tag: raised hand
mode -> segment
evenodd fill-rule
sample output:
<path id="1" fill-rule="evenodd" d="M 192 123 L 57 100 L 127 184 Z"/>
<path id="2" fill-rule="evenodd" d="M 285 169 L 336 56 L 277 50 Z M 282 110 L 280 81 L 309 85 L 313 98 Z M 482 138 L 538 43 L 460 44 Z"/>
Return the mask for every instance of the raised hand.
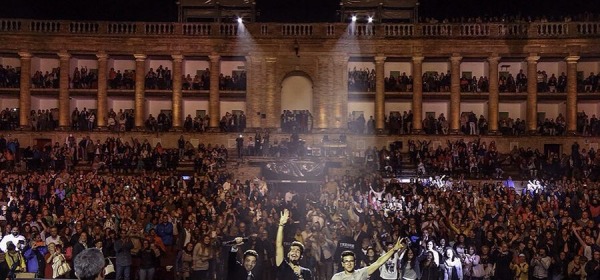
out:
<path id="1" fill-rule="evenodd" d="M 284 209 L 282 213 L 281 214 L 280 220 L 279 224 L 282 225 L 286 224 L 288 222 L 289 216 L 289 211 L 288 209 Z"/>
<path id="2" fill-rule="evenodd" d="M 406 237 L 404 238 L 399 238 L 396 243 L 394 247 L 395 250 L 399 250 L 403 249 L 406 245 L 404 244 L 408 244 L 408 241 Z"/>

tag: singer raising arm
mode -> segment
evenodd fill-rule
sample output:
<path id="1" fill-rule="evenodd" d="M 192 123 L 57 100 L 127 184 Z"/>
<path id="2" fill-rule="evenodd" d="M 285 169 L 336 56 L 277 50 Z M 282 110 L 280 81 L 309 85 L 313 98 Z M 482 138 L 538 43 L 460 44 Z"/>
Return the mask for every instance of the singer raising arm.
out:
<path id="1" fill-rule="evenodd" d="M 395 243 L 394 247 L 385 253 L 385 254 L 380 257 L 373 263 L 367 268 L 368 274 L 370 275 L 372 274 L 379 269 L 379 267 L 386 263 L 387 260 L 391 258 L 393 254 L 400 250 L 404 249 L 407 246 L 404 244 L 408 243 L 407 239 L 405 238 L 399 238 L 397 242 Z"/>
<path id="2" fill-rule="evenodd" d="M 284 226 L 287 222 L 289 218 L 289 211 L 288 209 L 284 209 L 283 213 L 281 215 L 277 231 L 276 240 L 276 256 L 275 260 L 276 262 L 276 266 L 280 266 L 284 259 L 283 235 L 283 232 Z"/>

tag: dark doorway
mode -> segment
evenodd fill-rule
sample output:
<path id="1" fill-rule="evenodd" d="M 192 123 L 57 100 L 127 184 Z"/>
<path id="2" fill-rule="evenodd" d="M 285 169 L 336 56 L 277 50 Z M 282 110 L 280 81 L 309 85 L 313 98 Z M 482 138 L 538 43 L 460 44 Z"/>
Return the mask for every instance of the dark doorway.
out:
<path id="1" fill-rule="evenodd" d="M 550 153 L 558 154 L 559 155 L 561 154 L 562 146 L 561 144 L 544 144 L 544 153 L 547 157 Z"/>
<path id="2" fill-rule="evenodd" d="M 52 140 L 50 139 L 38 139 L 40 138 L 33 140 L 35 141 L 35 145 L 39 150 L 43 150 L 43 148 L 47 145 L 52 145 Z"/>

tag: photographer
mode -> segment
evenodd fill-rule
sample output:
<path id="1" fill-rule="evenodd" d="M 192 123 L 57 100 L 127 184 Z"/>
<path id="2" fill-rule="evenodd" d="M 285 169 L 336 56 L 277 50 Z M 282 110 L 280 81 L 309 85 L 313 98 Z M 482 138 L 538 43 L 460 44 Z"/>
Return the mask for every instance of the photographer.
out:
<path id="1" fill-rule="evenodd" d="M 27 268 L 27 272 L 35 273 L 36 277 L 44 278 L 45 263 L 44 256 L 48 251 L 47 247 L 41 239 L 40 234 L 35 234 L 29 244 L 24 250 L 23 256 L 26 260 Z"/>

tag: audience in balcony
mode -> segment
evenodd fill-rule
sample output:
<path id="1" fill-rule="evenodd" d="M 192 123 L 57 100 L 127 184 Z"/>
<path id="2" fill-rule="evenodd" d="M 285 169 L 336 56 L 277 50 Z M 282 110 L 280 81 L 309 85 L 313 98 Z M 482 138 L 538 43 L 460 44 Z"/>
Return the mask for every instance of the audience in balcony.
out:
<path id="1" fill-rule="evenodd" d="M 580 14 L 574 15 L 551 15 L 537 16 L 515 15 L 489 16 L 466 17 L 462 17 L 438 19 L 431 17 L 423 18 L 419 18 L 419 22 L 422 23 L 436 24 L 441 23 L 508 23 L 522 23 L 545 22 L 569 22 L 573 21 L 578 22 L 592 22 L 600 20 L 600 15 L 588 12 Z"/>
<path id="2" fill-rule="evenodd" d="M 413 81 L 413 80 L 412 76 L 408 75 L 404 72 L 402 74 L 396 77 L 393 76 L 389 77 L 385 77 L 384 81 L 385 85 L 385 91 L 388 92 L 408 92 L 412 91 Z"/>
<path id="3" fill-rule="evenodd" d="M 169 112 L 161 111 L 156 118 L 151 114 L 149 114 L 148 118 L 145 120 L 144 124 L 146 131 L 155 132 L 164 132 L 169 131 L 172 127 L 172 114 L 169 110 Z"/>
<path id="4" fill-rule="evenodd" d="M 348 90 L 351 92 L 375 92 L 375 69 L 364 68 L 358 69 L 355 67 L 348 72 Z"/>
<path id="5" fill-rule="evenodd" d="M 592 71 L 589 76 L 583 80 L 583 92 L 600 92 L 600 74 L 599 72 L 596 76 Z"/>
<path id="6" fill-rule="evenodd" d="M 210 123 L 210 119 L 207 113 L 203 118 L 201 115 L 197 115 L 194 119 L 189 113 L 188 116 L 185 118 L 183 126 L 184 126 L 184 131 L 189 132 L 205 132 L 209 127 Z"/>
<path id="7" fill-rule="evenodd" d="M 97 89 L 97 73 L 92 71 L 88 71 L 87 67 L 82 67 L 80 68 L 76 67 L 71 78 L 70 88 L 75 89 Z"/>
<path id="8" fill-rule="evenodd" d="M 54 108 L 50 109 L 40 109 L 36 111 L 32 110 L 30 113 L 29 120 L 32 130 L 37 131 L 44 131 L 53 130 L 58 127 L 58 115 L 59 111 L 58 108 Z"/>
<path id="9" fill-rule="evenodd" d="M 153 68 L 149 69 L 145 76 L 145 85 L 146 89 L 154 90 L 158 89 L 159 90 L 165 90 L 172 89 L 172 74 L 171 70 L 167 67 L 163 67 L 162 65 L 159 65 L 155 72 Z"/>
<path id="10" fill-rule="evenodd" d="M 280 119 L 281 131 L 289 133 L 308 133 L 312 131 L 313 126 L 314 122 L 312 114 L 307 110 L 284 110 L 281 115 Z"/>
<path id="11" fill-rule="evenodd" d="M 71 114 L 71 128 L 74 130 L 87 131 L 91 131 L 95 128 L 96 124 L 96 114 L 90 110 L 84 107 L 81 111 L 76 107 Z"/>
<path id="12" fill-rule="evenodd" d="M 60 68 L 54 68 L 51 72 L 47 70 L 44 74 L 42 71 L 36 71 L 32 77 L 32 88 L 42 88 L 51 89 L 49 88 L 57 89 L 59 88 Z"/>
<path id="13" fill-rule="evenodd" d="M 224 75 L 222 72 L 219 77 L 219 89 L 228 91 L 235 90 L 235 91 L 246 90 L 246 71 L 233 71 L 232 75 Z"/>
<path id="14" fill-rule="evenodd" d="M 110 68 L 108 76 L 108 85 L 110 89 L 130 89 L 128 90 L 134 89 L 136 76 L 135 70 L 125 70 L 122 74 L 120 70 L 116 70 L 116 72 L 114 68 Z"/>
<path id="15" fill-rule="evenodd" d="M 348 129 L 351 133 L 360 134 L 365 134 L 363 133 L 371 134 L 373 133 L 375 129 L 375 125 L 374 121 L 373 116 L 370 116 L 369 120 L 367 121 L 364 116 L 364 114 L 358 114 L 358 116 L 354 116 L 356 115 L 351 113 L 348 117 Z"/>
<path id="16" fill-rule="evenodd" d="M 539 70 L 536 74 L 536 88 L 539 93 L 566 93 L 567 85 L 567 76 L 563 71 L 558 77 L 555 73 L 549 74 L 543 70 Z M 450 92 L 451 75 L 449 71 L 445 74 L 441 72 L 432 72 L 423 73 L 422 79 L 423 83 L 423 92 Z M 512 92 L 523 93 L 527 92 L 527 77 L 523 70 L 520 70 L 516 77 L 509 73 L 505 75 L 500 75 L 498 80 L 499 92 Z M 461 92 L 472 92 L 476 93 L 481 92 L 485 93 L 489 91 L 489 78 L 481 75 L 478 79 L 475 75 L 470 78 L 465 73 L 459 81 Z M 396 77 L 395 76 L 385 77 L 384 82 L 386 92 L 411 92 L 413 81 L 412 76 L 407 76 L 405 72 Z M 577 91 L 583 93 L 600 92 L 600 73 L 596 74 L 592 71 L 587 78 L 582 78 L 578 77 L 577 84 Z M 354 81 L 348 81 L 355 84 L 355 88 L 349 88 L 349 91 L 360 91 Z M 355 74 L 350 75 L 361 76 Z"/>
<path id="17" fill-rule="evenodd" d="M 388 135 L 392 135 L 409 134 L 411 133 L 413 118 L 413 114 L 411 110 L 407 111 L 409 112 L 405 111 L 402 114 L 398 111 L 394 111 L 390 112 L 389 116 L 386 116 L 386 127 L 388 131 Z"/>
<path id="18" fill-rule="evenodd" d="M 559 114 L 555 119 L 551 118 L 539 119 L 538 122 L 538 132 L 540 135 L 557 136 L 561 136 L 566 134 L 566 121 L 562 114 Z"/>
<path id="19" fill-rule="evenodd" d="M 19 127 L 19 113 L 17 109 L 16 108 L 10 109 L 11 108 L 6 108 L 1 111 L 0 112 L 0 130 L 13 130 Z"/>
<path id="20" fill-rule="evenodd" d="M 20 70 L 12 66 L 8 65 L 4 66 L 0 63 L 0 88 L 19 88 L 20 84 Z"/>
<path id="21" fill-rule="evenodd" d="M 245 130 L 247 123 L 247 117 L 243 111 L 238 111 L 234 112 L 226 112 L 226 114 L 222 116 L 220 121 L 219 126 L 221 132 L 242 132 Z"/>

